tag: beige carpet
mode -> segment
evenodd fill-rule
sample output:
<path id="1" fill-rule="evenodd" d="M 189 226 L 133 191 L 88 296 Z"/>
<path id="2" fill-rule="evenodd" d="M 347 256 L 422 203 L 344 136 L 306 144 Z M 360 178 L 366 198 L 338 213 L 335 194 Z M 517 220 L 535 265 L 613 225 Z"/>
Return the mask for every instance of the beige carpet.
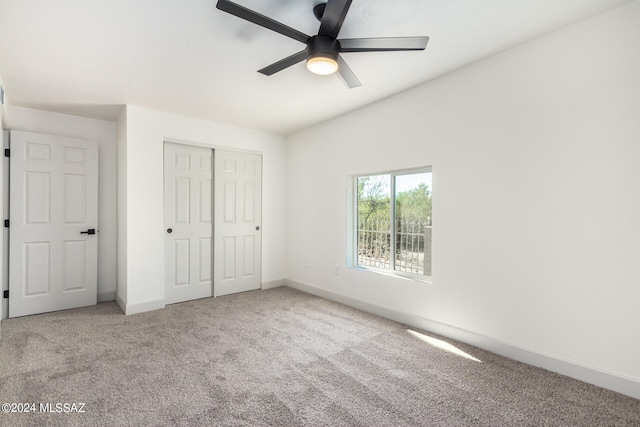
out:
<path id="1" fill-rule="evenodd" d="M 115 303 L 105 303 L 98 306 L 3 321 L 0 348 L 0 401 L 9 402 L 50 403 L 50 411 L 59 403 L 85 403 L 83 413 L 50 413 L 0 413 L 0 426 L 44 425 L 131 426 L 209 425 L 342 426 L 640 426 L 640 401 L 421 331 L 407 332 L 408 327 L 288 288 L 280 288 L 179 304 L 158 311 L 125 317 Z"/>

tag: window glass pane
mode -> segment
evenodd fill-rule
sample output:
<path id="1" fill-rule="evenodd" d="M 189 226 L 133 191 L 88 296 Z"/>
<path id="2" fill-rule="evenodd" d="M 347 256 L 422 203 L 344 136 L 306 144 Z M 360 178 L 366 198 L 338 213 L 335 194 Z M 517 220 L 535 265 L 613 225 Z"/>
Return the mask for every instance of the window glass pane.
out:
<path id="1" fill-rule="evenodd" d="M 431 276 L 431 214 L 432 202 L 431 198 L 432 182 L 432 173 L 417 173 L 415 174 L 399 175 L 395 177 L 395 270 L 398 271 Z"/>
<path id="2" fill-rule="evenodd" d="M 390 249 L 391 231 L 390 210 L 391 206 L 390 175 L 357 177 L 357 242 L 358 246 L 357 257 L 357 265 L 390 269 Z"/>

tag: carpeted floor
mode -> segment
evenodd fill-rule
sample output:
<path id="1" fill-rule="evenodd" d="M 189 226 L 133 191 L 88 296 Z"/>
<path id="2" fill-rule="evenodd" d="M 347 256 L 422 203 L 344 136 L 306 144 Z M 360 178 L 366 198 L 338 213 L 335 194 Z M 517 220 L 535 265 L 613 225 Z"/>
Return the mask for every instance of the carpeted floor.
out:
<path id="1" fill-rule="evenodd" d="M 275 426 L 590 426 L 640 426 L 640 401 L 421 331 L 409 332 L 406 326 L 288 288 L 280 288 L 177 304 L 158 311 L 125 317 L 115 303 L 3 321 L 0 348 L 0 403 L 10 402 L 51 404 L 50 410 L 56 410 L 56 403 L 85 403 L 84 413 L 51 413 L 0 413 L 1 426 L 43 425 L 142 426 L 270 425 Z"/>

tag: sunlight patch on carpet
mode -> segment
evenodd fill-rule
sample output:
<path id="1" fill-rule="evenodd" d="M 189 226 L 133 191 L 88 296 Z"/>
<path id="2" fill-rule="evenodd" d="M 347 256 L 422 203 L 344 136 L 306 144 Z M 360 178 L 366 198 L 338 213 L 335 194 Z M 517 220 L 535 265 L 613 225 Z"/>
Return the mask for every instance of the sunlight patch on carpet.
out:
<path id="1" fill-rule="evenodd" d="M 482 363 L 480 360 L 467 353 L 463 351 L 451 344 L 439 339 L 431 337 L 415 331 L 408 329 L 407 328 L 407 332 L 411 335 L 437 348 L 448 352 L 477 362 Z"/>

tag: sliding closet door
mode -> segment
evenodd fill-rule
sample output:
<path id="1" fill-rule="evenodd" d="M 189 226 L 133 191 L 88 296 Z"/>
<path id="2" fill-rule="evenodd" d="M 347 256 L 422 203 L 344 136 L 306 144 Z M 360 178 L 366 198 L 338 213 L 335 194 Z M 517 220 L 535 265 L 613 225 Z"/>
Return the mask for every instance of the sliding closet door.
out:
<path id="1" fill-rule="evenodd" d="M 215 284 L 215 296 L 223 295 L 257 289 L 261 288 L 261 190 L 262 156 L 255 154 L 234 152 L 215 149 L 215 266 L 214 270 Z"/>
<path id="2" fill-rule="evenodd" d="M 213 188 L 212 184 L 213 172 L 212 149 L 169 143 L 164 145 L 165 246 L 165 284 L 167 304 L 212 296 L 213 244 Z"/>

